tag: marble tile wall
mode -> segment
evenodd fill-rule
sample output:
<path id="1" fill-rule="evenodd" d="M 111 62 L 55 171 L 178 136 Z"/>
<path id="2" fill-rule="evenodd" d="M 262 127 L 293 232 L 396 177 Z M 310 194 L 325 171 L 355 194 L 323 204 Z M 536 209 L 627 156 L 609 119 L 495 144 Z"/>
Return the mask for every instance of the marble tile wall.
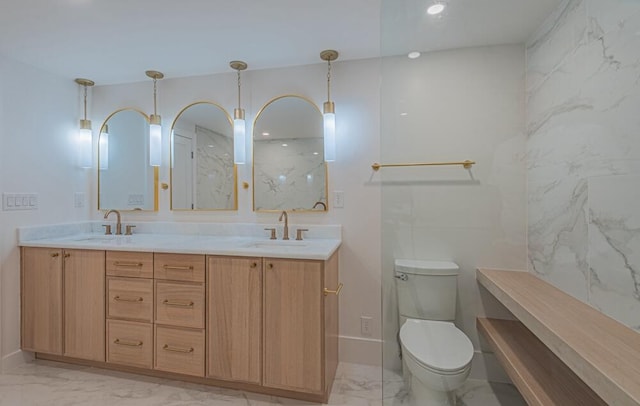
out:
<path id="1" fill-rule="evenodd" d="M 640 207 L 637 203 L 640 195 L 640 64 L 640 2 L 625 0 L 565 0 L 527 44 L 527 132 L 528 234 L 529 270 L 569 293 L 628 325 L 640 330 Z"/>

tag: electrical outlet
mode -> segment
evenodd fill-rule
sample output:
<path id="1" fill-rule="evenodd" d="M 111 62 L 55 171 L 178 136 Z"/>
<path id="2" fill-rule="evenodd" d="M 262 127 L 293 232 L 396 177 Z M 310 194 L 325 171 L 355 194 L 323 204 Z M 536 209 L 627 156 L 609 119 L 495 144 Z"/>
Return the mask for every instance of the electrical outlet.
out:
<path id="1" fill-rule="evenodd" d="M 361 316 L 361 334 L 364 336 L 371 336 L 371 329 L 372 317 L 366 316 Z"/>
<path id="2" fill-rule="evenodd" d="M 344 192 L 342 191 L 334 191 L 334 205 L 333 203 L 334 208 L 343 208 L 344 206 Z"/>

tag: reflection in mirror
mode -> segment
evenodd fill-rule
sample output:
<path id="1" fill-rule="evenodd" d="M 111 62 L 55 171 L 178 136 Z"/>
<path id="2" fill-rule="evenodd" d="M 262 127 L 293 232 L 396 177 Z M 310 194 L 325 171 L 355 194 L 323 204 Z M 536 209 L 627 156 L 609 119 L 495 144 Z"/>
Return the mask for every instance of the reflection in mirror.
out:
<path id="1" fill-rule="evenodd" d="M 299 96 L 281 96 L 266 104 L 255 119 L 253 137 L 253 172 L 254 210 L 259 211 L 282 210 L 303 210 L 326 211 L 326 198 L 327 194 L 326 173 L 323 151 L 323 127 L 322 114 L 315 104 Z"/>
<path id="2" fill-rule="evenodd" d="M 233 159 L 233 135 L 231 118 L 221 106 L 208 102 L 198 102 L 185 107 L 176 118 L 172 127 L 171 208 L 175 210 L 237 210 L 237 189 L 236 174 Z"/>
<path id="3" fill-rule="evenodd" d="M 113 113 L 106 119 L 101 128 L 99 140 L 98 203 L 98 210 L 112 209 L 125 210 L 157 210 L 157 168 L 149 166 L 148 151 L 149 118 L 142 112 L 132 109 L 122 109 Z"/>

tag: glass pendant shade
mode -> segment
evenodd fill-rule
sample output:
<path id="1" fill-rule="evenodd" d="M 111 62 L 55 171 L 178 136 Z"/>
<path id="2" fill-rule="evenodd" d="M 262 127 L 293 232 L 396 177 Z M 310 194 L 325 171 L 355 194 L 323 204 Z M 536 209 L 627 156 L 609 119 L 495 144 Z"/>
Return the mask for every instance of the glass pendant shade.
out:
<path id="1" fill-rule="evenodd" d="M 234 138 L 234 164 L 246 164 L 246 125 L 244 117 L 244 110 L 240 109 L 235 109 L 234 114 L 234 124 L 233 128 Z"/>
<path id="2" fill-rule="evenodd" d="M 99 170 L 107 170 L 109 161 L 109 138 L 108 127 L 106 123 L 100 135 L 99 140 Z"/>
<path id="3" fill-rule="evenodd" d="M 161 138 L 162 140 L 161 120 L 160 116 L 153 114 L 155 115 L 151 115 L 149 131 L 149 160 L 150 166 L 161 166 Z"/>
<path id="4" fill-rule="evenodd" d="M 92 139 L 91 122 L 88 120 L 80 120 L 79 141 L 80 167 L 85 168 L 92 168 Z"/>
<path id="5" fill-rule="evenodd" d="M 327 162 L 334 162 L 336 159 L 336 140 L 335 121 L 335 117 L 334 102 L 326 102 L 324 106 L 324 112 L 323 116 L 324 126 L 324 160 Z"/>

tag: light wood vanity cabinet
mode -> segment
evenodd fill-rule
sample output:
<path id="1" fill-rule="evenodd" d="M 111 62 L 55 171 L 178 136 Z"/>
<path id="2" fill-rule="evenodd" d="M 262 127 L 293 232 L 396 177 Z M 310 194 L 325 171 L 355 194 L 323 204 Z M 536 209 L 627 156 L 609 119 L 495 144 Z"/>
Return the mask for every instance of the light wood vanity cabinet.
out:
<path id="1" fill-rule="evenodd" d="M 160 376 L 179 374 L 186 380 L 326 403 L 334 379 L 338 361 L 338 252 L 327 261 L 88 250 L 74 250 L 22 247 L 22 349 L 38 353 L 43 358 L 107 367 Z"/>
<path id="2" fill-rule="evenodd" d="M 314 394 L 311 400 L 326 402 L 332 387 L 338 363 L 338 295 L 341 289 L 338 278 L 338 252 L 325 261 L 278 259 L 265 258 L 264 291 L 264 375 L 263 382 L 264 386 Z"/>
<path id="3" fill-rule="evenodd" d="M 63 347 L 63 304 L 62 249 L 57 249 L 23 247 L 22 251 L 21 262 L 21 348 L 30 351 L 62 355 Z"/>
<path id="4" fill-rule="evenodd" d="M 216 379 L 247 382 L 257 384 L 261 384 L 262 366 L 261 338 L 262 334 L 262 258 L 222 257 L 208 257 L 208 318 L 207 322 L 208 336 L 208 376 Z"/>
<path id="5" fill-rule="evenodd" d="M 70 357 L 98 361 L 105 361 L 105 303 L 104 299 L 105 281 L 105 251 L 75 250 L 63 250 L 64 300 L 64 355 Z"/>
<path id="6" fill-rule="evenodd" d="M 24 247 L 22 251 L 22 305 L 22 337 L 22 349 L 31 351 L 97 361 L 105 361 L 105 337 L 104 276 L 105 272 L 104 251 L 70 250 Z"/>
<path id="7" fill-rule="evenodd" d="M 106 251 L 107 296 L 106 361 L 111 363 L 151 369 L 153 365 L 153 353 L 154 349 L 153 334 L 153 253 L 135 252 Z"/>
<path id="8" fill-rule="evenodd" d="M 156 253 L 154 257 L 155 319 L 155 347 L 154 368 L 158 370 L 200 377 L 205 377 L 205 255 L 172 254 Z"/>

